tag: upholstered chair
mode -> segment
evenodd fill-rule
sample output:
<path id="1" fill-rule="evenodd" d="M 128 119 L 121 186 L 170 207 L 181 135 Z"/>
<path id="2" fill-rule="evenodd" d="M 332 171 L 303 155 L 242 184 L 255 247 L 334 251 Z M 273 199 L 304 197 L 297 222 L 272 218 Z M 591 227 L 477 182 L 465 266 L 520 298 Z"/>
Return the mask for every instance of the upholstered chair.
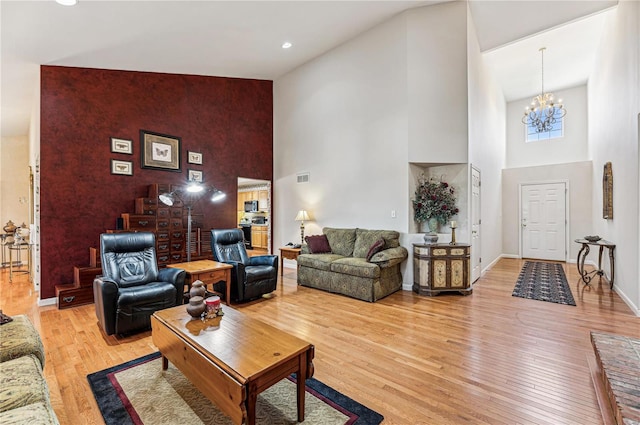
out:
<path id="1" fill-rule="evenodd" d="M 156 260 L 155 235 L 148 232 L 129 233 L 102 234 L 100 238 L 102 269 L 102 275 L 95 279 L 93 285 L 96 314 L 100 325 L 107 335 L 118 334 L 125 334 L 150 329 L 150 317 L 155 311 L 171 307 L 182 303 L 185 279 L 185 270 L 170 268 L 158 269 Z"/>
<path id="2" fill-rule="evenodd" d="M 211 231 L 211 242 L 214 260 L 233 265 L 231 272 L 231 301 L 238 302 L 251 300 L 272 292 L 276 289 L 278 273 L 278 257 L 274 255 L 265 255 L 249 257 L 245 248 L 242 229 L 215 229 Z M 225 293 L 224 281 L 213 286 L 217 292 Z"/>

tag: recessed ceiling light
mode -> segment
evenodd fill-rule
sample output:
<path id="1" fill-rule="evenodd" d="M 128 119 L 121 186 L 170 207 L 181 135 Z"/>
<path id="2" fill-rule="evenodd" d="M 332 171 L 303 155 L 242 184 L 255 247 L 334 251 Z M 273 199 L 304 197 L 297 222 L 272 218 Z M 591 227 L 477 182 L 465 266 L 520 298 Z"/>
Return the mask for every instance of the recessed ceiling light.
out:
<path id="1" fill-rule="evenodd" d="M 284 49 L 287 49 L 291 47 L 292 47 L 292 43 L 288 42 L 284 42 L 282 45 L 283 50 Z"/>
<path id="2" fill-rule="evenodd" d="M 73 6 L 77 4 L 78 0 L 55 0 L 57 3 L 66 6 Z"/>

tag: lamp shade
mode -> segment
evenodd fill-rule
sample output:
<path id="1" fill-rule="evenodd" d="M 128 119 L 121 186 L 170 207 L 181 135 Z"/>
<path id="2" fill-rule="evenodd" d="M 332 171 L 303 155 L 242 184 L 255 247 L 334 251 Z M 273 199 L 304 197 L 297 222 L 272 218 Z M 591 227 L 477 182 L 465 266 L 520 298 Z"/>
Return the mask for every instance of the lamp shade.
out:
<path id="1" fill-rule="evenodd" d="M 300 210 L 297 214 L 295 220 L 296 221 L 301 221 L 310 220 L 310 218 L 308 212 L 304 210 Z"/>
<path id="2" fill-rule="evenodd" d="M 175 197 L 173 192 L 169 192 L 171 193 L 163 193 L 159 195 L 159 198 L 162 203 L 168 206 L 172 206 L 173 205 L 175 201 Z"/>

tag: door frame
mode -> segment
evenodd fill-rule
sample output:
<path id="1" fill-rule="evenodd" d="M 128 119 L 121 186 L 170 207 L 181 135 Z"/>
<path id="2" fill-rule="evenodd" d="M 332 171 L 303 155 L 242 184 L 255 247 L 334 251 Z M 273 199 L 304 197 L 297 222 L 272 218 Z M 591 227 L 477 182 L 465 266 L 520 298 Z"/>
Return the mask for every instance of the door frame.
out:
<path id="1" fill-rule="evenodd" d="M 518 239 L 519 258 L 523 258 L 523 239 L 522 216 L 522 191 L 524 186 L 530 186 L 550 184 L 565 184 L 565 249 L 564 262 L 569 263 L 570 224 L 571 226 L 570 213 L 570 183 L 568 179 L 558 179 L 556 180 L 543 180 L 539 181 L 537 180 L 518 183 L 518 235 L 519 241 Z"/>
<path id="2" fill-rule="evenodd" d="M 482 173 L 479 167 L 473 164 L 470 164 L 469 175 L 469 198 L 468 202 L 469 208 L 469 238 L 472 251 L 470 260 L 471 264 L 469 277 L 472 284 L 482 276 L 483 272 L 483 267 L 481 259 L 482 255 L 482 198 L 482 188 L 481 184 L 482 180 Z M 477 255 L 480 260 L 480 269 L 476 280 L 473 280 L 473 267 L 474 265 L 472 260 L 474 255 L 473 252 L 473 218 L 474 214 L 473 207 L 473 196 L 472 192 L 473 178 L 473 173 L 475 169 L 479 176 L 479 185 L 480 189 L 478 198 L 479 198 L 477 215 L 479 219 L 478 244 L 478 250 Z"/>

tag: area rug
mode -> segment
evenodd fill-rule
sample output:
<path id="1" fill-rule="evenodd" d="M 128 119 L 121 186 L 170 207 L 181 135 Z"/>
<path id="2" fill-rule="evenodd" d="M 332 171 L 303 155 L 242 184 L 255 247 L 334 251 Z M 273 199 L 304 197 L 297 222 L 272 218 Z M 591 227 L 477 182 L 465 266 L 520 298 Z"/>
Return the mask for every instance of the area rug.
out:
<path id="1" fill-rule="evenodd" d="M 512 295 L 513 296 L 574 306 L 576 305 L 561 264 L 544 262 L 534 262 L 526 261 L 520 273 Z"/>
<path id="2" fill-rule="evenodd" d="M 221 412 L 188 381 L 170 362 L 168 371 L 162 371 L 160 353 L 155 353 L 111 368 L 88 375 L 87 378 L 103 417 L 106 425 L 152 425 L 201 424 L 232 425 L 231 420 Z M 305 417 L 304 424 L 341 425 L 379 425 L 384 417 L 313 378 L 306 380 Z M 257 424 L 268 425 L 297 424 L 296 394 L 297 388 L 294 376 L 283 380 L 259 394 L 256 409 Z"/>

